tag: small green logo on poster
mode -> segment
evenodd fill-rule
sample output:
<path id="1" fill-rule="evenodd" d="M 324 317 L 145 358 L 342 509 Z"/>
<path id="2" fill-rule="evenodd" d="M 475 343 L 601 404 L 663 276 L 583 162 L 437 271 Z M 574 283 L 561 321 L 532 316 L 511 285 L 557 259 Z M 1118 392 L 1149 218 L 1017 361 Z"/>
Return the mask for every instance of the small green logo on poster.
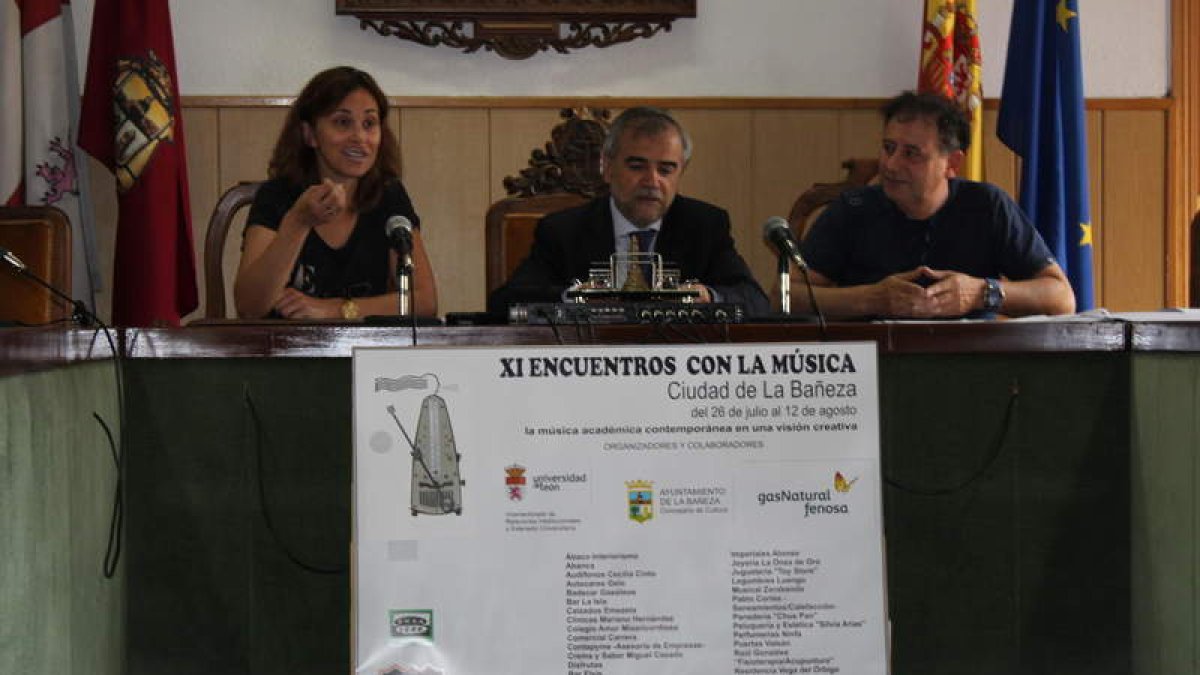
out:
<path id="1" fill-rule="evenodd" d="M 643 523 L 653 518 L 654 513 L 653 500 L 653 482 L 641 480 L 626 481 L 627 494 L 629 510 L 629 518 L 636 522 Z"/>
<path id="2" fill-rule="evenodd" d="M 389 610 L 389 629 L 391 638 L 420 638 L 433 641 L 433 610 Z"/>

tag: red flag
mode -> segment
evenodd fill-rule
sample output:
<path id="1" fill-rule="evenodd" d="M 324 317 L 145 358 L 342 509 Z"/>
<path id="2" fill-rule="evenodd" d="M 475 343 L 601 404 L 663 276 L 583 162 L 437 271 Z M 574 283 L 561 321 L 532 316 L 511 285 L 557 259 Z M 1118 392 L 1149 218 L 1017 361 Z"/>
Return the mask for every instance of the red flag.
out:
<path id="1" fill-rule="evenodd" d="M 178 325 L 180 318 L 197 307 L 198 299 L 190 219 L 185 146 L 179 100 L 168 0 L 96 0 L 81 118 L 80 146 L 112 170 L 117 180 L 119 215 L 115 252 L 112 323 L 139 326 L 162 324 Z"/>

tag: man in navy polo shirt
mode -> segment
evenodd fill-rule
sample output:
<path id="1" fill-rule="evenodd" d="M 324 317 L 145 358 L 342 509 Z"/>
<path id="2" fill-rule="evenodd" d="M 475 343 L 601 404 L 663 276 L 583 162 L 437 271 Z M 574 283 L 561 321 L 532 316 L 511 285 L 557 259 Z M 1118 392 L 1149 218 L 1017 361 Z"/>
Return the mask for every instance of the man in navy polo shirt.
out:
<path id="1" fill-rule="evenodd" d="M 889 101 L 881 111 L 884 119 L 878 185 L 847 191 L 821 214 L 802 241 L 802 250 L 819 308 L 827 317 L 948 318 L 988 318 L 998 315 L 1064 314 L 1074 312 L 1074 295 L 1065 274 L 1026 215 L 1002 190 L 993 185 L 956 178 L 969 142 L 969 121 L 953 102 L 939 95 L 907 92 Z M 793 275 L 793 312 L 811 312 L 800 275 Z"/>

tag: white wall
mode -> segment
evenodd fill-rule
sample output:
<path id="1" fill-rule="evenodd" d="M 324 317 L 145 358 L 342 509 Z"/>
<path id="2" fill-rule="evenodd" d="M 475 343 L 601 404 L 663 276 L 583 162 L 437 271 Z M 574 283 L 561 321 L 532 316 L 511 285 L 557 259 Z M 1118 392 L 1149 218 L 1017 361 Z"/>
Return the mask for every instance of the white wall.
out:
<path id="1" fill-rule="evenodd" d="M 516 63 L 490 53 L 464 54 L 448 47 L 430 48 L 361 30 L 356 19 L 334 15 L 335 0 L 171 0 L 181 94 L 186 95 L 294 95 L 312 74 L 332 64 L 349 63 L 372 72 L 391 96 L 647 96 L 884 97 L 914 85 L 923 0 L 697 0 L 698 18 L 677 21 L 670 33 L 605 49 L 587 48 L 571 54 L 543 53 Z M 1167 93 L 1169 80 L 1169 0 L 1081 0 L 1086 95 L 1090 97 L 1161 97 Z M 984 54 L 985 96 L 999 96 L 1012 0 L 978 0 Z M 94 0 L 73 0 L 84 60 Z"/>

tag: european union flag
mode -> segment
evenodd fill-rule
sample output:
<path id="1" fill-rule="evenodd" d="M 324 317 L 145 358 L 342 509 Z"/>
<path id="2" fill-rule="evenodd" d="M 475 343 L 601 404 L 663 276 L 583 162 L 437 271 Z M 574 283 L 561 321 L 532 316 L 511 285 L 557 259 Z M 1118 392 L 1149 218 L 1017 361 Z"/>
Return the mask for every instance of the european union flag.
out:
<path id="1" fill-rule="evenodd" d="M 1092 232 L 1089 211 L 1086 132 L 1079 36 L 1078 0 L 1015 0 L 997 129 L 999 139 L 1023 159 L 1019 202 L 1050 247 L 1072 283 L 1078 312 L 1094 307 L 1093 285 Z"/>

